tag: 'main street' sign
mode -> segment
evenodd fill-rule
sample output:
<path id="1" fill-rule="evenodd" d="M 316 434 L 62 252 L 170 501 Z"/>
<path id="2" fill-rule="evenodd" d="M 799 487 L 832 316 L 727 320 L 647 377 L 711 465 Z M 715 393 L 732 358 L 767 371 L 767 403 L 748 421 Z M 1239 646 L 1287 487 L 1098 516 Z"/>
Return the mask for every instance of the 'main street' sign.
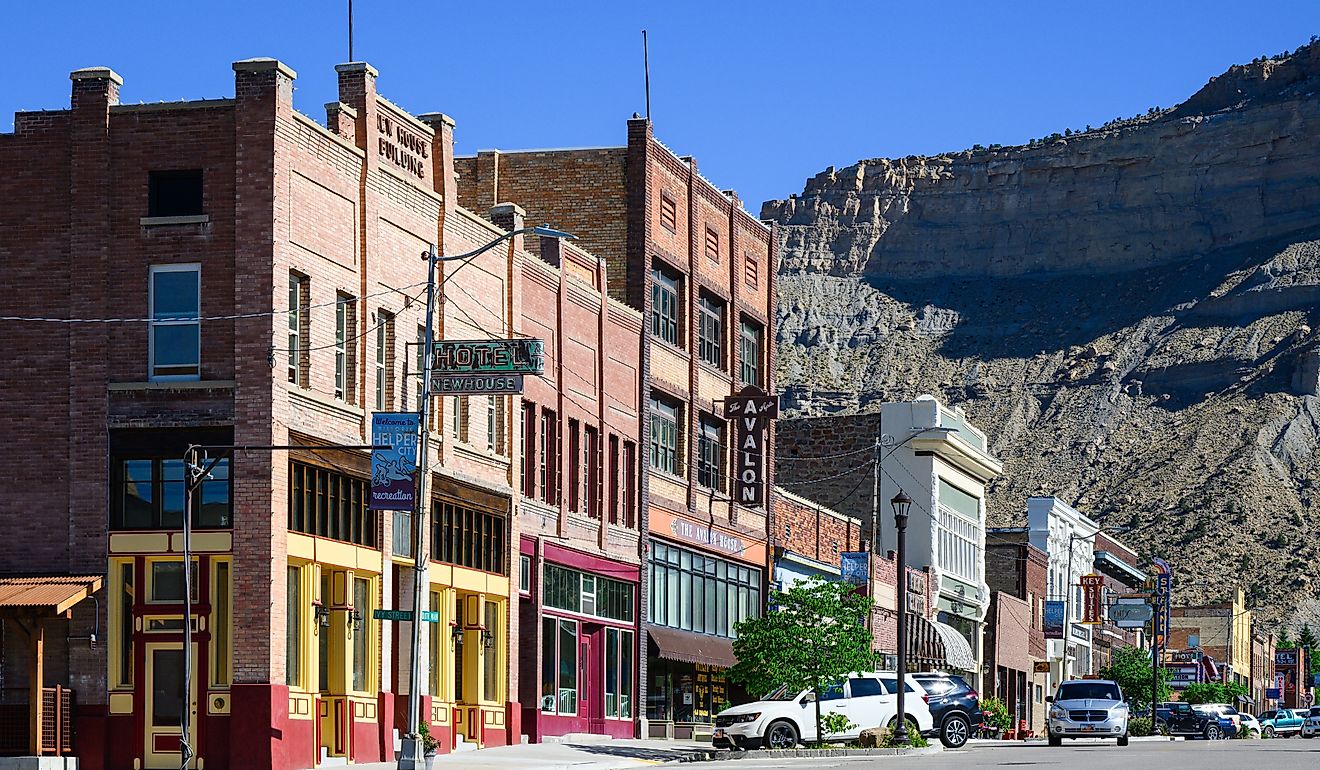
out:
<path id="1" fill-rule="evenodd" d="M 544 344 L 540 339 L 449 340 L 434 342 L 432 375 L 485 374 L 524 374 L 539 375 L 543 373 L 544 361 Z"/>

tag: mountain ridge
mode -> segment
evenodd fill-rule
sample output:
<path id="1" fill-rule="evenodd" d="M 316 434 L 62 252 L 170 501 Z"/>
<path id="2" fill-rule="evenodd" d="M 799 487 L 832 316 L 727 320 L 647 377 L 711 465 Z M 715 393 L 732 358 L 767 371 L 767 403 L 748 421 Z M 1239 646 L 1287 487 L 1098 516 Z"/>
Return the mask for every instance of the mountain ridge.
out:
<path id="1" fill-rule="evenodd" d="M 1057 494 L 1106 523 L 1135 526 L 1128 539 L 1148 557 L 1162 554 L 1190 564 L 1221 564 L 1240 576 L 1253 600 L 1277 617 L 1278 605 L 1267 576 L 1282 573 L 1293 588 L 1314 593 L 1308 569 L 1320 553 L 1320 457 L 1320 340 L 1313 332 L 1320 295 L 1320 45 L 1313 42 L 1286 56 L 1231 67 L 1175 108 L 1028 145 L 897 159 L 871 159 L 813 176 L 800 196 L 765 203 L 761 215 L 780 224 L 779 378 L 789 416 L 871 411 L 880 402 L 929 392 L 966 410 L 1005 463 L 1005 475 L 991 487 L 990 525 L 1020 524 L 1030 494 Z M 1215 599 L 1210 572 L 1199 567 L 1179 591 L 1187 602 Z"/>

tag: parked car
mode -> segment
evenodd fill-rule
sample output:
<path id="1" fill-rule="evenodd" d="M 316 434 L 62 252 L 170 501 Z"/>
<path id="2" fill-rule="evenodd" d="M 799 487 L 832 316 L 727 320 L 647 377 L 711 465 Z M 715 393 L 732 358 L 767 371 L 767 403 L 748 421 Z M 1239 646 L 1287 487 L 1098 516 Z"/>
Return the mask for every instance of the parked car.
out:
<path id="1" fill-rule="evenodd" d="M 1320 734 L 1320 707 L 1313 707 L 1309 711 L 1299 732 L 1303 738 L 1312 738 Z"/>
<path id="2" fill-rule="evenodd" d="M 1244 712 L 1240 713 L 1240 725 L 1242 730 L 1255 737 L 1262 737 L 1262 726 L 1255 716 Z"/>
<path id="3" fill-rule="evenodd" d="M 1181 702 L 1160 703 L 1157 709 L 1157 725 L 1162 733 L 1170 735 L 1217 740 L 1236 735 L 1238 727 L 1230 717 L 1211 710 Z"/>
<path id="4" fill-rule="evenodd" d="M 1229 704 L 1219 703 L 1213 704 L 1198 704 L 1198 707 L 1208 711 L 1212 711 L 1222 716 L 1227 716 L 1233 721 L 1235 728 L 1235 732 L 1240 730 L 1241 724 L 1240 714 L 1235 707 Z"/>
<path id="5" fill-rule="evenodd" d="M 1290 709 L 1276 709 L 1263 712 L 1259 716 L 1259 720 L 1262 726 L 1262 733 L 1263 737 L 1288 736 L 1299 734 L 1307 716 Z"/>
<path id="6" fill-rule="evenodd" d="M 1060 746 L 1063 738 L 1094 737 L 1116 737 L 1119 746 L 1128 746 L 1128 730 L 1129 708 L 1117 683 L 1111 680 L 1071 680 L 1060 683 L 1054 695 L 1046 698 L 1050 706 L 1047 719 L 1048 741 L 1050 746 Z"/>
<path id="7" fill-rule="evenodd" d="M 799 743 L 816 741 L 816 694 L 810 690 L 794 691 L 782 687 L 758 701 L 725 709 L 716 716 L 712 744 L 718 748 L 791 748 Z M 897 675 L 892 672 L 862 672 L 851 674 L 844 680 L 826 689 L 820 696 L 821 714 L 842 713 L 853 726 L 848 731 L 824 736 L 827 740 L 842 742 L 855 740 L 863 729 L 893 725 L 897 718 Z M 910 676 L 905 677 L 905 708 L 908 718 L 923 735 L 933 729 L 933 719 L 923 696 L 925 692 Z"/>
<path id="8" fill-rule="evenodd" d="M 923 672 L 910 675 L 926 692 L 923 698 L 927 704 L 933 720 L 933 729 L 923 734 L 927 737 L 938 737 L 946 748 L 960 748 L 965 744 L 975 728 L 983 722 L 978 693 L 961 677 L 943 672 Z"/>

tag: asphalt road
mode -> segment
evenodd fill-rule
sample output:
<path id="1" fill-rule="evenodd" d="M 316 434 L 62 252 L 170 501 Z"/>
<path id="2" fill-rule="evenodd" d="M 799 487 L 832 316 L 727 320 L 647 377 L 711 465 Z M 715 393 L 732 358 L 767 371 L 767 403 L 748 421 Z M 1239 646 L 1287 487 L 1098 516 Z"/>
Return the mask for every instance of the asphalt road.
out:
<path id="1" fill-rule="evenodd" d="M 1068 742 L 1056 749 L 1044 744 L 972 745 L 958 751 L 946 751 L 934 756 L 896 757 L 763 758 L 753 754 L 715 762 L 686 764 L 680 767 L 707 770 L 769 770 L 773 768 L 798 768 L 854 770 L 869 768 L 887 768 L 891 770 L 962 770 L 966 768 L 1012 767 L 1055 768 L 1062 770 L 1181 770 L 1283 770 L 1320 768 L 1320 741 L 1285 740 L 1171 741 L 1135 741 L 1121 749 L 1112 742 Z"/>

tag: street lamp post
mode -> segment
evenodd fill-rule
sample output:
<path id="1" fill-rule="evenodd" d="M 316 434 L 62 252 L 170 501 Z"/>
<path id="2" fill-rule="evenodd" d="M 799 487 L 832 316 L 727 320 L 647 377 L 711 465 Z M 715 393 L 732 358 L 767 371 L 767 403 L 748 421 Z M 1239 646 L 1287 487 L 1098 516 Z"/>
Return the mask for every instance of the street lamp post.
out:
<path id="1" fill-rule="evenodd" d="M 900 489 L 898 493 L 891 501 L 896 528 L 897 604 L 897 722 L 893 736 L 893 744 L 900 746 L 907 745 L 909 741 L 905 708 L 906 673 L 906 586 L 907 588 L 905 553 L 906 527 L 912 499 Z"/>
<path id="2" fill-rule="evenodd" d="M 464 261 L 461 265 L 445 277 L 446 281 L 473 258 L 520 234 L 529 233 L 540 236 L 562 238 L 574 238 L 571 234 L 544 225 L 510 231 L 472 251 L 445 257 L 434 244 L 421 256 L 427 263 L 427 298 L 424 331 L 423 368 L 420 374 L 423 382 L 422 395 L 417 406 L 419 416 L 416 506 L 414 518 L 414 570 L 408 704 L 408 731 L 402 739 L 398 762 L 398 770 L 422 770 L 425 766 L 425 754 L 419 731 L 421 716 L 420 711 L 422 620 L 425 599 L 428 593 L 428 573 L 429 555 L 424 550 L 425 521 L 429 508 L 428 464 L 430 431 L 428 426 L 432 369 L 434 364 L 434 327 L 433 322 L 436 300 L 436 267 L 439 262 Z"/>

